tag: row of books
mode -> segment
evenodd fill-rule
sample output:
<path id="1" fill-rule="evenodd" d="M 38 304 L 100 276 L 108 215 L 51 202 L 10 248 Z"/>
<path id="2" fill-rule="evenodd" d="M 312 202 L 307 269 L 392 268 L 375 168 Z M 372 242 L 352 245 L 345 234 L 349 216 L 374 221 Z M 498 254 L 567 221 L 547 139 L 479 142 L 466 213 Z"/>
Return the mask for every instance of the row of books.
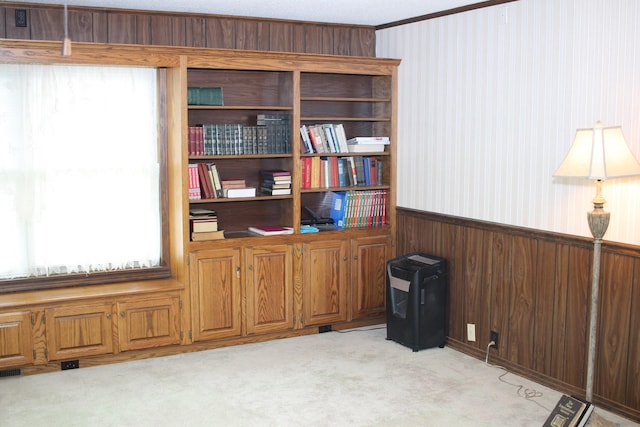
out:
<path id="1" fill-rule="evenodd" d="M 382 227 L 386 225 L 386 210 L 387 190 L 366 190 L 360 191 L 333 192 L 332 198 L 330 218 L 334 219 L 334 225 L 338 228 L 344 229 L 357 228 L 371 228 Z"/>
<path id="2" fill-rule="evenodd" d="M 337 157 L 332 156 L 330 157 L 302 157 L 302 176 L 301 189 L 318 188 L 347 187 L 364 186 L 372 186 L 379 185 L 383 182 L 382 177 L 382 161 L 375 157 L 367 156 L 359 156 Z"/>
<path id="3" fill-rule="evenodd" d="M 258 126 L 249 126 L 237 123 L 211 123 L 188 127 L 188 152 L 190 156 L 246 155 L 253 154 L 286 154 L 291 153 L 291 134 L 288 116 L 284 116 L 279 121 L 275 120 L 260 119 L 261 116 L 273 116 L 271 115 L 258 115 Z"/>
<path id="4" fill-rule="evenodd" d="M 190 200 L 228 198 L 256 197 L 256 188 L 247 186 L 244 179 L 232 179 L 222 180 L 214 162 L 202 162 L 200 163 L 190 163 L 188 166 L 188 175 L 189 181 L 188 196 Z"/>
<path id="5" fill-rule="evenodd" d="M 385 145 L 389 145 L 390 141 L 388 137 L 356 137 L 347 139 L 343 124 L 325 123 L 326 124 L 308 125 L 303 125 L 300 127 L 301 141 L 300 152 L 304 154 L 313 153 L 323 154 L 324 153 L 342 153 L 365 152 L 383 152 Z"/>
<path id="6" fill-rule="evenodd" d="M 262 177 L 261 188 L 261 192 L 266 195 L 287 195 L 291 194 L 291 188 L 292 180 L 290 171 L 280 170 L 267 170 L 261 172 Z"/>
<path id="7" fill-rule="evenodd" d="M 217 215 L 216 211 L 202 208 L 192 208 L 190 211 L 190 216 L 191 240 L 196 241 L 220 239 L 224 238 L 224 232 L 218 228 Z"/>

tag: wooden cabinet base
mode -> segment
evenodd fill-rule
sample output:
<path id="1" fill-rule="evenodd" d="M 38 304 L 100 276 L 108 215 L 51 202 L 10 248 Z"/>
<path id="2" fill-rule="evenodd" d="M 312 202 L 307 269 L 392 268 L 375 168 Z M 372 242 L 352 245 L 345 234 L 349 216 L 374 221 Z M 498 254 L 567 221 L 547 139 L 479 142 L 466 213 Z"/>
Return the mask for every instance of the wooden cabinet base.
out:
<path id="1" fill-rule="evenodd" d="M 117 354 L 102 355 L 79 358 L 79 368 L 97 366 L 173 355 L 253 343 L 264 342 L 278 339 L 317 334 L 320 327 L 310 327 L 304 329 L 292 330 L 285 332 L 273 333 L 229 338 L 183 345 L 177 345 L 148 349 L 128 351 Z M 374 318 L 364 321 L 342 323 L 331 325 L 333 330 L 337 331 L 361 327 L 384 327 L 385 318 Z M 21 366 L 23 375 L 31 375 L 59 371 L 61 370 L 61 363 L 56 361 L 40 365 Z"/>

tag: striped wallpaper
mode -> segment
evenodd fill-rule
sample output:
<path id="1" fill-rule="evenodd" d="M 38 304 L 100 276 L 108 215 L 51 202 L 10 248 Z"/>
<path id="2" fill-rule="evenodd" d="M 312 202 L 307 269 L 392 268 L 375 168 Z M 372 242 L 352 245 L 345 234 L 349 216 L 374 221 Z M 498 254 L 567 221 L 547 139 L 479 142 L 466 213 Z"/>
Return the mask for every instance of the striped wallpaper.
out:
<path id="1" fill-rule="evenodd" d="M 599 120 L 608 126 L 621 125 L 631 150 L 640 159 L 640 0 L 521 0 L 514 2 L 377 31 L 377 56 L 402 59 L 399 70 L 398 151 L 398 206 L 505 224 L 591 237 L 585 214 L 591 207 L 596 185 L 586 180 L 551 178 L 568 151 L 577 128 L 591 127 Z M 640 177 L 605 181 L 603 193 L 612 219 L 605 240 L 640 245 Z"/>

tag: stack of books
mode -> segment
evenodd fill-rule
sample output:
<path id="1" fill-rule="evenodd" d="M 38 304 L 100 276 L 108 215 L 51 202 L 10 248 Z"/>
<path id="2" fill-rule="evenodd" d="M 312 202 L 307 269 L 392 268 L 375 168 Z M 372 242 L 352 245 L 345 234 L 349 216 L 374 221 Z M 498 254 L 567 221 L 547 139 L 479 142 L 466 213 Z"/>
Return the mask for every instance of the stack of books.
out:
<path id="1" fill-rule="evenodd" d="M 217 213 L 213 210 L 198 208 L 191 208 L 190 213 L 191 240 L 196 241 L 220 239 L 224 238 L 224 232 L 218 229 Z"/>
<path id="2" fill-rule="evenodd" d="M 347 144 L 349 152 L 384 152 L 385 146 L 390 144 L 390 139 L 387 137 L 355 137 L 348 140 Z"/>
<path id="3" fill-rule="evenodd" d="M 243 179 L 229 179 L 227 180 L 222 180 L 221 183 L 223 193 L 223 197 L 231 198 L 256 197 L 256 191 L 255 187 L 247 187 L 246 181 Z"/>
<path id="4" fill-rule="evenodd" d="M 290 171 L 278 170 L 266 170 L 261 173 L 262 177 L 261 192 L 266 195 L 287 195 L 291 194 L 291 186 L 292 180 Z"/>

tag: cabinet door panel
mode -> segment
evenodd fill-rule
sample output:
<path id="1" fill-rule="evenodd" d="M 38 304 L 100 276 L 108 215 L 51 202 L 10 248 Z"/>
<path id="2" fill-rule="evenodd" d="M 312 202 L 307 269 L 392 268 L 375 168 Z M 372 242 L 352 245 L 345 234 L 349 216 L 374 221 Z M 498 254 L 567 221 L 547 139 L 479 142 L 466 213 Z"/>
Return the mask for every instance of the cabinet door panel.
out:
<path id="1" fill-rule="evenodd" d="M 347 275 L 348 261 L 347 257 L 348 241 L 329 241 L 327 242 L 312 242 L 304 245 L 304 279 L 303 288 L 304 320 L 305 326 L 343 321 L 347 319 Z"/>
<path id="2" fill-rule="evenodd" d="M 375 236 L 377 237 L 360 238 L 352 241 L 352 251 L 353 257 L 352 272 L 353 276 L 352 281 L 353 285 L 352 292 L 352 318 L 354 319 L 384 315 L 386 298 L 386 262 L 390 259 L 391 241 L 390 236 Z"/>
<path id="3" fill-rule="evenodd" d="M 118 303 L 118 338 L 120 350 L 131 350 L 164 346 L 180 343 L 179 296 L 176 295 L 143 300 Z"/>
<path id="4" fill-rule="evenodd" d="M 46 318 L 47 343 L 49 360 L 69 359 L 109 353 L 113 352 L 113 344 L 111 311 L 112 303 L 96 303 L 87 305 L 50 308 L 45 310 Z"/>
<path id="5" fill-rule="evenodd" d="M 273 245 L 273 246 L 246 248 L 246 266 L 247 270 L 246 279 L 247 293 L 246 297 L 247 307 L 247 333 L 274 332 L 293 328 L 293 314 L 292 247 L 288 245 Z"/>
<path id="6" fill-rule="evenodd" d="M 191 266 L 193 321 L 193 341 L 199 341 L 241 335 L 241 315 L 241 290 L 239 274 L 240 264 L 240 251 L 236 249 L 225 250 L 203 251 L 191 254 Z"/>
<path id="7" fill-rule="evenodd" d="M 28 364 L 33 362 L 33 342 L 30 324 L 30 312 L 24 311 L 25 312 L 4 313 L 0 315 L 0 368 L 23 365 Z"/>

